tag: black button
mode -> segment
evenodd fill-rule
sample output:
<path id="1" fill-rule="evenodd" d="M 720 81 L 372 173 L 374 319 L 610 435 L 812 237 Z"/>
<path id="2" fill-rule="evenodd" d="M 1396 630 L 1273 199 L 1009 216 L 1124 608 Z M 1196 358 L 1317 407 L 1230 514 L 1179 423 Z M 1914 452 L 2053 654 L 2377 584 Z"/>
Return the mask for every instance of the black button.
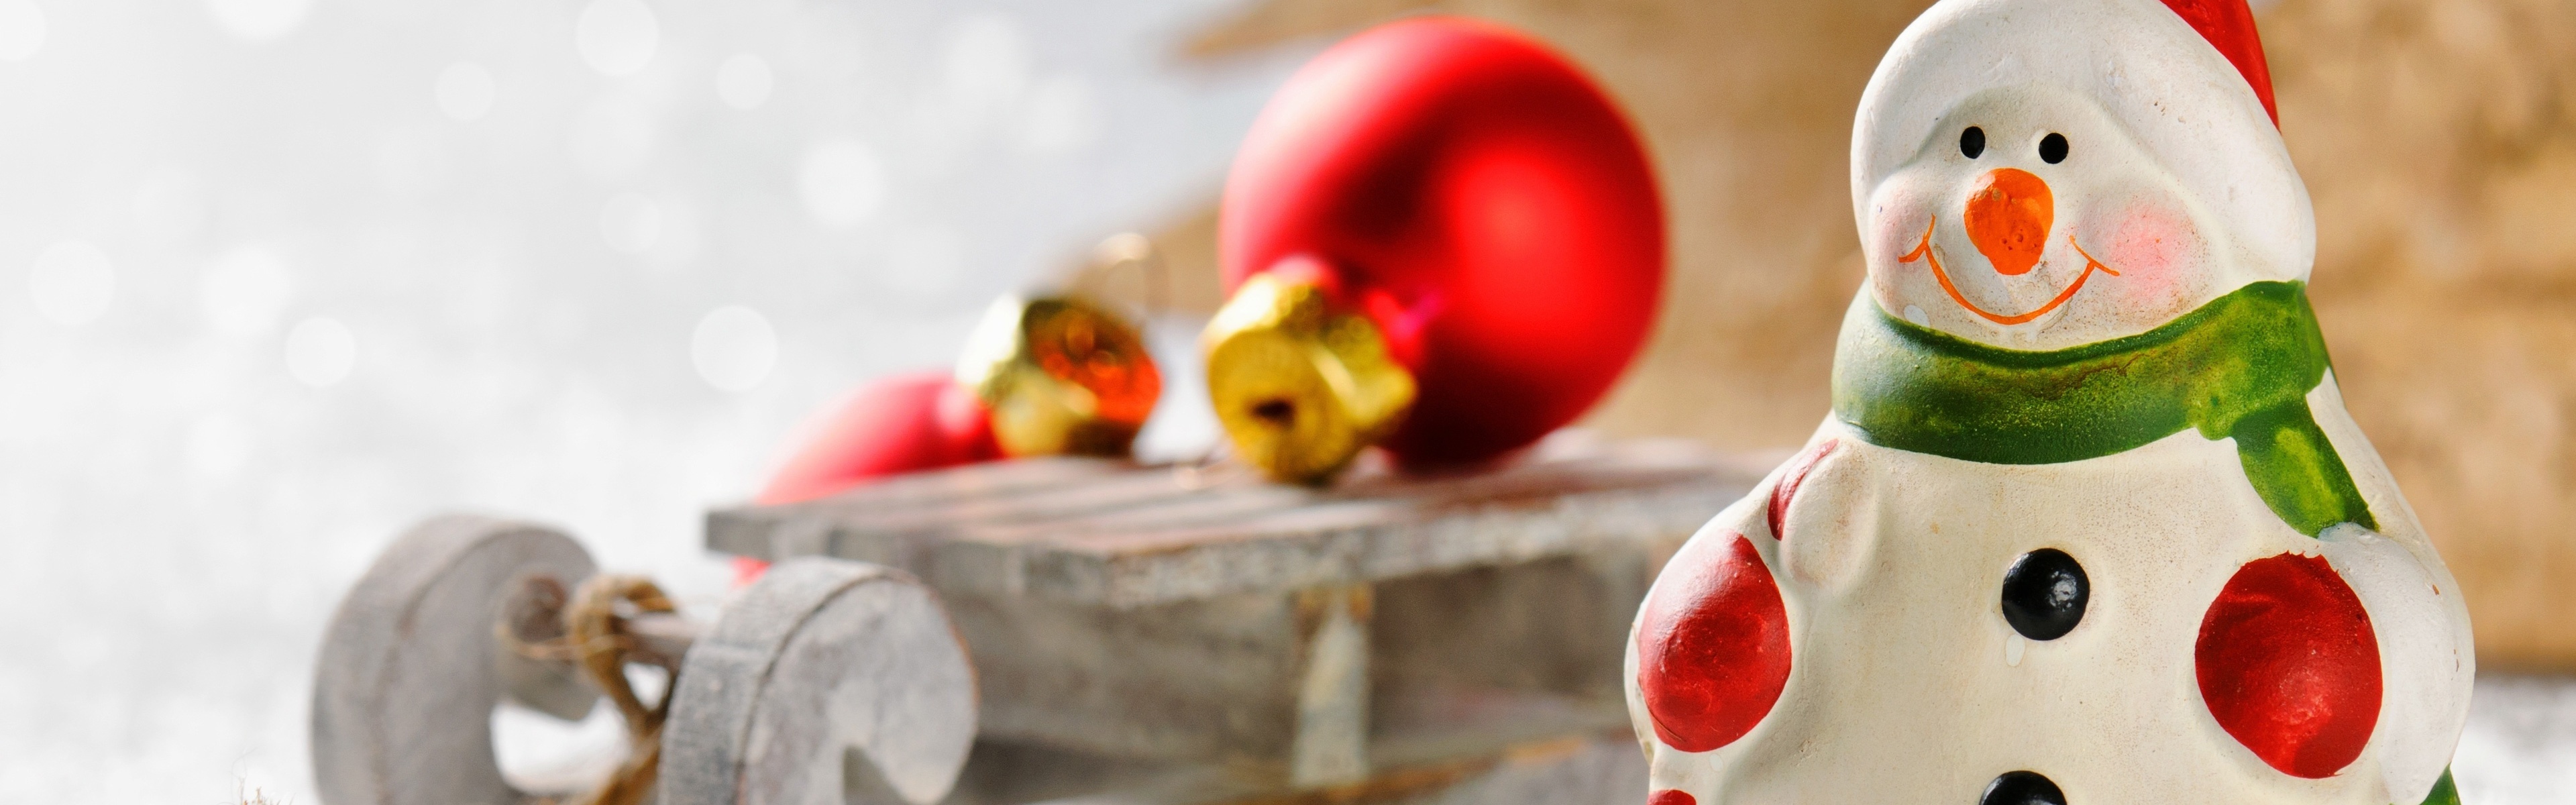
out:
<path id="1" fill-rule="evenodd" d="M 2083 617 L 2089 597 L 2089 580 L 2079 563 L 2061 550 L 2046 548 L 2024 554 L 2007 571 L 2001 591 L 2001 608 L 2006 619 L 2017 632 L 2033 640 L 2047 641 L 2063 636 L 2075 628 Z"/>
<path id="2" fill-rule="evenodd" d="M 2059 787 L 2043 775 L 2029 771 L 2012 771 L 1999 776 L 1988 785 L 1980 800 L 1980 805 L 2066 805 L 2066 800 Z"/>

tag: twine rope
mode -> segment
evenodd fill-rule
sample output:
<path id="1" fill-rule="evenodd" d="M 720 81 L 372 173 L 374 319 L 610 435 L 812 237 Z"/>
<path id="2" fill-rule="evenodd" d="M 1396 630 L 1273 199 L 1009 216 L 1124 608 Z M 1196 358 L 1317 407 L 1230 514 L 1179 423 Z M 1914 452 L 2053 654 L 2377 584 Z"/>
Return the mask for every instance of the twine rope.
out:
<path id="1" fill-rule="evenodd" d="M 679 670 L 676 659 L 639 655 L 637 643 L 627 630 L 627 619 L 636 615 L 676 612 L 675 604 L 646 576 L 602 574 L 583 581 L 560 610 L 561 633 L 555 637 L 529 642 L 506 625 L 498 631 L 505 644 L 520 655 L 541 660 L 572 663 L 616 705 L 625 723 L 629 749 L 626 759 L 596 789 L 556 802 L 560 805 L 644 805 L 657 782 L 661 729 L 667 717 Z M 624 673 L 628 663 L 641 663 L 663 668 L 670 683 L 651 706 L 644 703 Z"/>

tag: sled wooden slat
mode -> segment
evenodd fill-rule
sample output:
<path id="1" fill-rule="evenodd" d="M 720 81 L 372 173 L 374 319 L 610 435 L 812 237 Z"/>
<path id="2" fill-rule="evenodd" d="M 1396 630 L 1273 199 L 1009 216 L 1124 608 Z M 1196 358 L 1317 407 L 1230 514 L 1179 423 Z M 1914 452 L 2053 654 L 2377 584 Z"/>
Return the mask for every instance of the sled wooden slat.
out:
<path id="1" fill-rule="evenodd" d="M 937 591 L 973 657 L 981 703 L 979 738 L 1181 768 L 1250 770 L 1254 790 L 1291 791 L 1356 784 L 1396 768 L 1468 758 L 1496 736 L 1541 726 L 1533 741 L 1623 725 L 1620 640 L 1660 562 L 1705 522 L 1756 484 L 1771 464 L 1649 443 L 1602 445 L 1558 441 L 1506 466 L 1424 478 L 1363 469 L 1324 489 L 1266 483 L 1241 470 L 1180 468 L 1072 457 L 990 464 L 901 477 L 805 504 L 728 508 L 708 514 L 709 548 L 769 560 L 820 554 L 907 569 Z M 1501 723 L 1471 723 L 1462 713 L 1525 713 Z"/>
<path id="2" fill-rule="evenodd" d="M 1735 462 L 1668 451 L 1605 449 L 1536 459 L 1489 473 L 1420 479 L 1377 474 L 1321 490 L 1262 483 L 1241 477 L 1201 488 L 1176 469 L 1081 458 L 990 464 L 906 477 L 809 504 L 725 509 L 708 515 L 710 548 L 770 560 L 805 554 L 824 554 L 902 566 L 947 591 L 1033 595 L 1071 602 L 1133 607 L 1218 595 L 1361 582 L 1429 571 L 1543 557 L 1596 546 L 1684 536 L 1750 485 L 1760 470 Z"/>

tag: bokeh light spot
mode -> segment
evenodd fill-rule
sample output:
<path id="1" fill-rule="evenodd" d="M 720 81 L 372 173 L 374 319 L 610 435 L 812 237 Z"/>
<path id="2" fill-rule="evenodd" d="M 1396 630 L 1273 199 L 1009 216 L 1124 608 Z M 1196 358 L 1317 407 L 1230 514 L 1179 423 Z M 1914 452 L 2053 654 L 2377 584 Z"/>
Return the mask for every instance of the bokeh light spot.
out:
<path id="1" fill-rule="evenodd" d="M 149 238 L 171 242 L 184 242 L 196 236 L 204 225 L 207 213 L 201 191 L 193 178 L 182 172 L 172 171 L 146 181 L 138 186 L 132 201 L 132 212 L 141 232 Z"/>
<path id="2" fill-rule="evenodd" d="M 293 328 L 286 339 L 285 354 L 288 370 L 298 381 L 315 388 L 329 387 L 346 379 L 353 369 L 357 352 L 357 344 L 353 333 L 337 319 L 317 316 L 305 319 Z"/>
<path id="3" fill-rule="evenodd" d="M 440 110 L 451 119 L 461 122 L 472 122 L 485 116 L 494 104 L 497 92 L 494 77 L 487 69 L 473 62 L 458 62 L 442 71 L 435 84 L 435 97 Z"/>
<path id="4" fill-rule="evenodd" d="M 960 20 L 947 43 L 945 58 L 945 88 L 950 100 L 972 120 L 1001 113 L 1026 90 L 1032 63 L 1030 45 L 1014 17 L 1000 12 L 984 12 Z"/>
<path id="5" fill-rule="evenodd" d="M 576 46 L 583 60 L 600 74 L 616 77 L 634 74 L 650 63 L 658 46 L 660 35 L 658 18 L 654 11 L 639 0 L 591 0 L 580 13 L 576 28 Z"/>
<path id="6" fill-rule="evenodd" d="M 232 478 L 248 465 L 255 445 L 254 433 L 237 417 L 222 412 L 201 416 L 189 428 L 186 448 L 188 463 L 199 474 L 212 479 L 223 480 Z"/>
<path id="7" fill-rule="evenodd" d="M 951 227 L 933 221 L 907 227 L 887 238 L 885 249 L 887 263 L 880 277 L 887 288 L 896 292 L 903 298 L 926 302 L 936 302 L 963 284 L 963 273 L 967 264 L 967 246 L 964 236 Z"/>
<path id="8" fill-rule="evenodd" d="M 113 262 L 96 247 L 84 241 L 64 241 L 49 247 L 35 259 L 29 274 L 29 290 L 37 311 L 43 318 L 65 326 L 78 326 L 91 322 L 105 313 L 114 299 L 116 281 Z"/>
<path id="9" fill-rule="evenodd" d="M 1029 101 L 1027 127 L 1024 133 L 1026 145 L 1033 151 L 1043 154 L 1055 154 L 1078 150 L 1091 144 L 1096 138 L 1100 122 L 1088 83 L 1075 76 L 1054 76 L 1039 82 L 1033 87 Z"/>
<path id="10" fill-rule="evenodd" d="M 623 253 L 640 255 L 649 251 L 660 241 L 663 225 L 662 209 L 651 199 L 638 193 L 623 193 L 610 198 L 603 207 L 600 222 L 602 238 L 609 247 Z"/>
<path id="11" fill-rule="evenodd" d="M 859 142 L 847 139 L 824 141 L 810 149 L 804 157 L 798 177 L 801 196 L 808 210 L 819 223 L 832 228 L 846 228 L 863 222 L 874 215 L 883 204 L 885 192 L 883 169 L 874 152 Z"/>
<path id="12" fill-rule="evenodd" d="M 717 77 L 717 89 L 719 97 L 726 105 L 741 110 L 756 109 L 767 101 L 774 88 L 773 70 L 767 61 L 754 54 L 744 53 L 729 57 L 719 66 Z"/>
<path id="13" fill-rule="evenodd" d="M 30 59 L 42 51 L 49 34 L 47 20 L 41 7 L 31 0 L 0 0 L 0 61 L 18 62 Z"/>
<path id="14" fill-rule="evenodd" d="M 585 108 L 573 122 L 569 132 L 570 146 L 575 164 L 596 178 L 616 178 L 640 166 L 652 152 L 655 139 L 652 110 L 634 96 L 627 94 L 613 94 L 599 98 Z"/>
<path id="15" fill-rule="evenodd" d="M 653 204 L 657 214 L 653 240 L 645 255 L 654 265 L 667 267 L 686 263 L 696 257 L 703 244 L 697 215 L 686 196 L 674 196 L 654 197 Z"/>
<path id="16" fill-rule="evenodd" d="M 253 42 L 265 42 L 279 39 L 293 32 L 304 19 L 311 5 L 310 0 L 206 0 L 207 8 L 219 25 L 234 36 Z"/>
<path id="17" fill-rule="evenodd" d="M 199 279 L 199 302 L 208 323 L 216 332 L 229 335 L 251 335 L 265 332 L 274 326 L 293 296 L 293 282 L 285 264 L 273 253 L 260 246 L 242 246 L 227 252 L 205 267 Z"/>
<path id="18" fill-rule="evenodd" d="M 748 307 L 729 305 L 712 310 L 700 320 L 693 335 L 691 349 L 694 364 L 700 378 L 719 391 L 742 392 L 760 386 L 776 365 L 778 345 L 775 333 L 766 317 Z"/>

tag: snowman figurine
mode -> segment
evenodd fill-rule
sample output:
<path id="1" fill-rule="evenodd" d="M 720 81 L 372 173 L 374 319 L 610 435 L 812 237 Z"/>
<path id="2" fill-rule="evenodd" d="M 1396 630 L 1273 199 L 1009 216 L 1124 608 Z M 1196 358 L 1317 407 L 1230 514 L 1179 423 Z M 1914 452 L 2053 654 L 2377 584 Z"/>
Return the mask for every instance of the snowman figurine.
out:
<path id="1" fill-rule="evenodd" d="M 1799 455 L 1695 535 L 1665 568 L 1638 615 L 1627 656 L 1628 706 L 1651 765 L 1651 803 L 2005 803 L 2456 803 L 2447 765 L 2464 721 L 2475 667 L 2462 596 L 2378 456 L 2345 410 L 2305 286 L 2314 256 L 2313 211 L 2271 113 L 2269 78 L 2244 0 L 1940 0 L 1899 37 L 1866 88 L 1855 123 L 1851 182 L 1869 277 L 1844 320 L 1833 372 L 1833 411 Z"/>

